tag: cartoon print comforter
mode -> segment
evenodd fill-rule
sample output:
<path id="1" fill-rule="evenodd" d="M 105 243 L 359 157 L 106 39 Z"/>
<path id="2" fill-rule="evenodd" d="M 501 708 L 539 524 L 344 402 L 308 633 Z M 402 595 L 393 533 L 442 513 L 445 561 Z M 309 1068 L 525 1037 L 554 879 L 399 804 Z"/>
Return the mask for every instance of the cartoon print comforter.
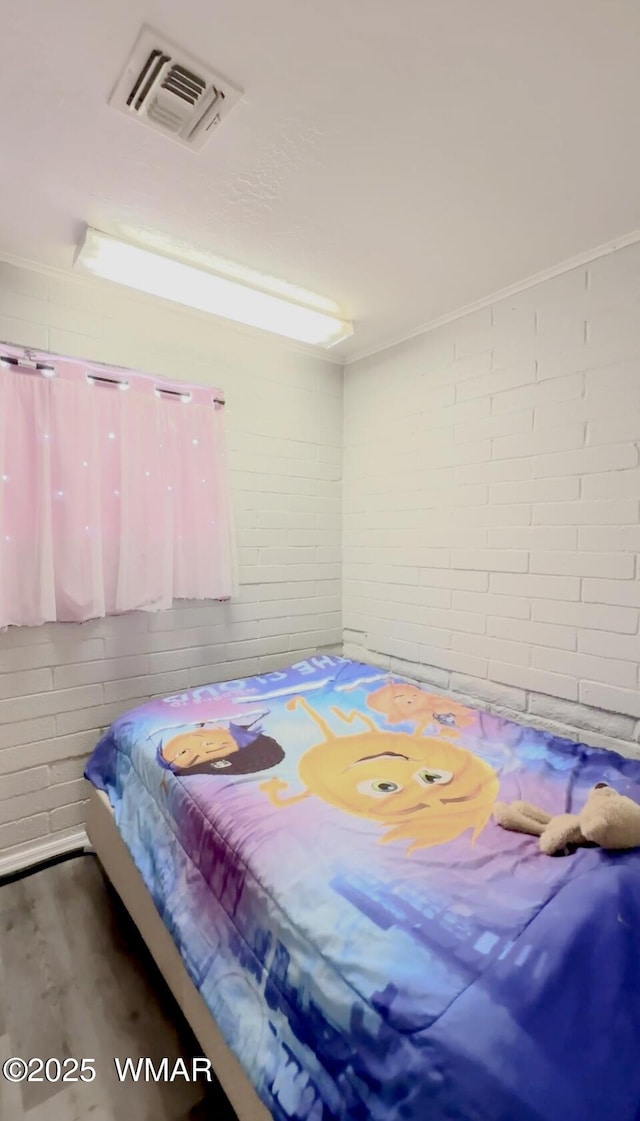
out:
<path id="1" fill-rule="evenodd" d="M 276 1121 L 637 1121 L 640 1113 L 640 852 L 608 854 L 594 848 L 554 859 L 539 854 L 536 839 L 503 831 L 490 818 L 494 800 L 524 798 L 553 812 L 580 808 L 590 787 L 601 780 L 640 801 L 640 762 L 576 744 L 472 710 L 361 663 L 320 655 L 281 671 L 193 690 L 149 703 L 119 718 L 94 750 L 86 776 L 109 795 L 120 831 L 205 1003 Z"/>

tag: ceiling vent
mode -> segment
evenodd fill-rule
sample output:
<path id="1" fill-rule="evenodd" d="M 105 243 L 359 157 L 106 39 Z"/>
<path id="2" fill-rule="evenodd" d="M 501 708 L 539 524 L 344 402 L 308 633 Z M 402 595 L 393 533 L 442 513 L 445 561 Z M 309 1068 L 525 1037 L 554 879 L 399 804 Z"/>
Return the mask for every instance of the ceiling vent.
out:
<path id="1" fill-rule="evenodd" d="M 141 32 L 109 102 L 114 108 L 171 137 L 184 146 L 197 150 L 202 148 L 223 118 L 242 96 L 243 91 L 150 28 L 145 27 Z"/>

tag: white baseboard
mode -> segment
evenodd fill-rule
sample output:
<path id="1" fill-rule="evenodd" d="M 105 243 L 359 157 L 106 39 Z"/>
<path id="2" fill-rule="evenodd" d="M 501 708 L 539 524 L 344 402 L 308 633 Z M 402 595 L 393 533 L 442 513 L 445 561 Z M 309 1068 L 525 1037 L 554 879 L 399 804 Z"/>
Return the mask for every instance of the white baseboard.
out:
<path id="1" fill-rule="evenodd" d="M 22 871 L 52 858 L 80 848 L 91 848 L 85 829 L 81 828 L 60 836 L 53 836 L 42 838 L 24 845 L 4 855 L 0 854 L 0 877 Z"/>

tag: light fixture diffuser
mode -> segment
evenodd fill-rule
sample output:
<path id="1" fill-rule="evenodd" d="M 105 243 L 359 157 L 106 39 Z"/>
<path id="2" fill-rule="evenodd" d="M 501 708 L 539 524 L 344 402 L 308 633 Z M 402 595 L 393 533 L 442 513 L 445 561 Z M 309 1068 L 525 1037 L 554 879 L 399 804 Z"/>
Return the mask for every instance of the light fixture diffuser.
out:
<path id="1" fill-rule="evenodd" d="M 302 342 L 326 348 L 353 335 L 352 323 L 338 317 L 282 298 L 125 242 L 88 227 L 74 262 L 75 266 L 96 276 L 214 315 Z"/>

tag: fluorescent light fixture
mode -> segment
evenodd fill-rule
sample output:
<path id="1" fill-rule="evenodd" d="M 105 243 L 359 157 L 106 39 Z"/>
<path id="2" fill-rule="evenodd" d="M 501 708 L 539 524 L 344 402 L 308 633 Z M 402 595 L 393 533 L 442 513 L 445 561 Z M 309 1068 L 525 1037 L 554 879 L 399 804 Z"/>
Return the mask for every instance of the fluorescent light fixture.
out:
<path id="1" fill-rule="evenodd" d="M 215 274 L 152 252 L 88 228 L 75 259 L 75 266 L 102 278 L 230 320 L 303 342 L 327 348 L 352 335 L 352 324 L 336 316 L 276 296 Z"/>

